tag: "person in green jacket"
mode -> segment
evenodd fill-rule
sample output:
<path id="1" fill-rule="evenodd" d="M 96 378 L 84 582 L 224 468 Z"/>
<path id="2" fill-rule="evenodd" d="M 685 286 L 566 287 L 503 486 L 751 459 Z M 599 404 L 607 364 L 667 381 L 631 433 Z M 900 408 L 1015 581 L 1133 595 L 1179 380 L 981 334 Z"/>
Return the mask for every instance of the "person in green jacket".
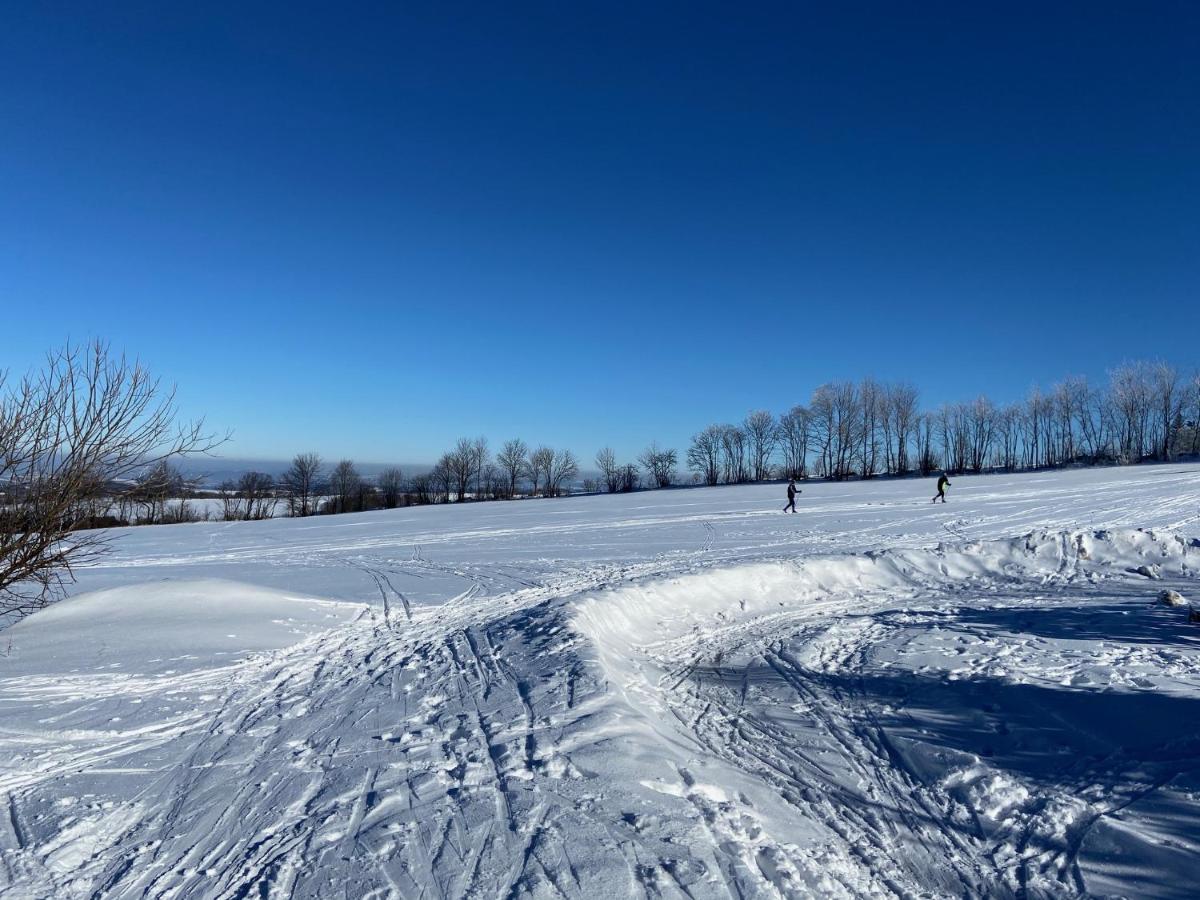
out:
<path id="1" fill-rule="evenodd" d="M 944 505 L 946 501 L 945 488 L 951 485 L 947 475 L 943 472 L 940 476 L 937 483 L 937 494 L 933 497 L 931 502 L 935 502 L 940 498 Z"/>

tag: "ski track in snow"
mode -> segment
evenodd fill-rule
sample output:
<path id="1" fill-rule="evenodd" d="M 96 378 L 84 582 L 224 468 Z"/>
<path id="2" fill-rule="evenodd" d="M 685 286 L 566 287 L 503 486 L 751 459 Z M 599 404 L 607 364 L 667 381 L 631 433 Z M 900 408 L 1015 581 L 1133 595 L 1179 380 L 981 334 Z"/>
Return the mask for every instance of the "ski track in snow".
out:
<path id="1" fill-rule="evenodd" d="M 1200 597 L 1200 468 L 1171 467 L 956 479 L 946 507 L 929 505 L 923 481 L 805 486 L 798 516 L 780 514 L 779 487 L 746 487 L 422 510 L 316 520 L 135 529 L 121 534 L 115 555 L 81 577 L 81 595 L 0 635 L 0 891 L 7 897 L 1054 897 L 1068 895 L 1191 896 L 1200 836 L 1200 627 L 1152 601 L 1163 586 Z M 92 627 L 136 596 L 161 622 L 136 636 Z M 51 644 L 52 616 L 82 637 Z"/>

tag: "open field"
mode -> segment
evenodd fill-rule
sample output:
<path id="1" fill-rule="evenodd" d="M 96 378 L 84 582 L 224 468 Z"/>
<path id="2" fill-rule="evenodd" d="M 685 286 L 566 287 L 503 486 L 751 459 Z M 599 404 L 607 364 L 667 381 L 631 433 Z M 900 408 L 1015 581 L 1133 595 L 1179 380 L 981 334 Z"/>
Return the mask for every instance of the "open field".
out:
<path id="1" fill-rule="evenodd" d="M 421 508 L 311 519 L 130 528 L 116 532 L 113 554 L 80 575 L 76 596 L 0 634 L 0 891 L 12 897 L 825 896 L 1192 896 L 1200 841 L 1200 626 L 1154 600 L 1164 587 L 1200 599 L 1200 467 L 1179 465 L 953 479 L 948 505 L 931 505 L 932 482 L 904 480 L 804 486 L 797 515 L 784 515 L 780 486 L 748 486 Z"/>

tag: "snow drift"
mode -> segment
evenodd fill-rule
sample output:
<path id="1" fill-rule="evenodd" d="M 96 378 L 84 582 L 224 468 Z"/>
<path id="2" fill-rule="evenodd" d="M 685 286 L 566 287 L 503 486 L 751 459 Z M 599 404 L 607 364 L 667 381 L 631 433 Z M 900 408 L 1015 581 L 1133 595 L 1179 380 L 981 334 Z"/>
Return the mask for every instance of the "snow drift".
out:
<path id="1" fill-rule="evenodd" d="M 476 579 L 449 602 L 413 609 L 413 620 L 226 581 L 161 582 L 77 598 L 13 628 L 7 656 L 0 656 L 0 762 L 9 815 L 0 817 L 0 890 L 13 897 L 638 896 L 1058 896 L 1073 893 L 1188 896 L 1200 829 L 1194 802 L 1200 765 L 1200 629 L 1156 599 L 1162 589 L 1195 595 L 1200 547 L 1185 529 L 1034 529 L 1013 540 L 960 539 L 894 550 L 762 555 L 715 550 L 723 536 L 640 561 L 576 564 L 507 589 L 480 569 L 435 562 L 431 550 L 413 551 L 390 570 L 377 558 L 365 564 L 401 583 L 404 573 Z"/>

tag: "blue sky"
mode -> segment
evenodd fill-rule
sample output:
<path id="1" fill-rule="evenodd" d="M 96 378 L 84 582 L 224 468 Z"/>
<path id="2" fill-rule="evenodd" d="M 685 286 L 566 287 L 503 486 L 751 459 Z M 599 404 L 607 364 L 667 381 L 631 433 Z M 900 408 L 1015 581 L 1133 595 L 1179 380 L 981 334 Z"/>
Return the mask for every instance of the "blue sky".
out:
<path id="1" fill-rule="evenodd" d="M 184 410 L 236 431 L 229 455 L 277 458 L 304 449 L 365 460 L 426 461 L 463 433 L 569 445 L 586 458 L 606 442 L 629 455 L 652 439 L 679 444 L 704 424 L 804 401 L 820 381 L 866 376 L 912 379 L 929 405 L 986 392 L 1002 401 L 1072 372 L 1098 377 L 1125 357 L 1162 357 L 1193 366 L 1200 323 L 1200 5 L 1164 4 L 857 4 L 710 5 L 706 4 L 240 4 L 10 5 L 0 41 L 0 303 L 5 334 L 0 363 L 19 370 L 68 337 L 104 336 L 179 384 Z"/>

